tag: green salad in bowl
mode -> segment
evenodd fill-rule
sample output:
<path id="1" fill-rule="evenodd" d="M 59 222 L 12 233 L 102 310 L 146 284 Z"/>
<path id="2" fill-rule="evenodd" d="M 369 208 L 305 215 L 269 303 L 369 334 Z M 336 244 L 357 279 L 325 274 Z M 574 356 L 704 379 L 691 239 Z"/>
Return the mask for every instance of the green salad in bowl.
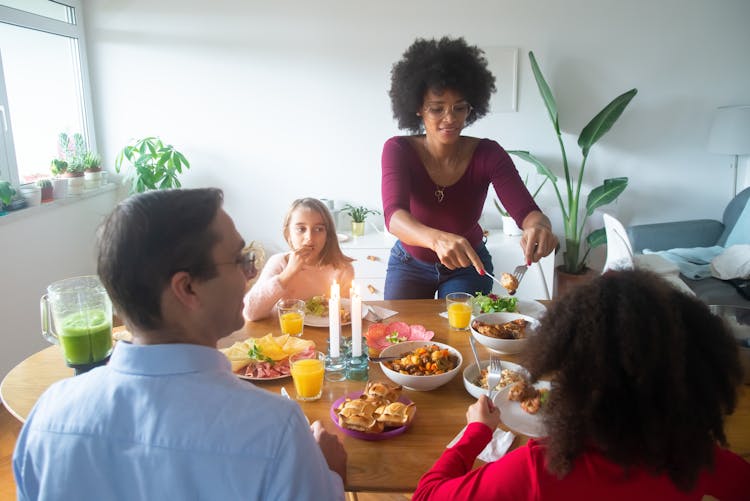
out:
<path id="1" fill-rule="evenodd" d="M 509 312 L 517 312 L 517 305 L 518 299 L 510 296 L 499 296 L 495 294 L 484 295 L 480 292 L 476 292 L 473 301 L 474 304 L 480 313 Z"/>

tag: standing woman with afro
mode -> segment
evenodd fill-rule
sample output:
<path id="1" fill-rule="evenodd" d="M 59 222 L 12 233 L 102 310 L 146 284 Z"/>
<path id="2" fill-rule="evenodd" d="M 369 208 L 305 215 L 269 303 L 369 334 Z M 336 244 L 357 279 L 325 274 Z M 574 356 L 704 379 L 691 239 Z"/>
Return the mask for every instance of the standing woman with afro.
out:
<path id="1" fill-rule="evenodd" d="M 394 116 L 400 128 L 409 130 L 413 135 L 392 137 L 384 145 L 382 156 L 382 196 L 385 222 L 389 231 L 399 238 L 390 255 L 385 286 L 384 299 L 433 298 L 436 291 L 441 298 L 452 291 L 490 293 L 492 282 L 483 272 L 494 272 L 490 255 L 483 242 L 483 232 L 479 222 L 490 183 L 505 207 L 523 231 L 521 242 L 526 263 L 530 264 L 551 253 L 558 243 L 548 218 L 542 213 L 527 190 L 508 154 L 496 141 L 461 135 L 464 128 L 488 113 L 495 80 L 480 49 L 460 39 L 444 38 L 438 40 L 417 39 L 393 67 L 390 94 Z"/>

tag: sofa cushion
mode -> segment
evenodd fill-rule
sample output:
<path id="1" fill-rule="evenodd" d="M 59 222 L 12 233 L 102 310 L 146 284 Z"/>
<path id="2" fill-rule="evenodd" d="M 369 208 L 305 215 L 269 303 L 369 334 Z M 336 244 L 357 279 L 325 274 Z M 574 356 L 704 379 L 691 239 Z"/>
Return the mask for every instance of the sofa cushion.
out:
<path id="1" fill-rule="evenodd" d="M 694 280 L 683 278 L 684 282 L 693 290 L 698 298 L 707 304 L 722 305 L 741 306 L 746 307 L 750 306 L 750 301 L 744 298 L 731 283 L 714 278 L 702 280 Z"/>

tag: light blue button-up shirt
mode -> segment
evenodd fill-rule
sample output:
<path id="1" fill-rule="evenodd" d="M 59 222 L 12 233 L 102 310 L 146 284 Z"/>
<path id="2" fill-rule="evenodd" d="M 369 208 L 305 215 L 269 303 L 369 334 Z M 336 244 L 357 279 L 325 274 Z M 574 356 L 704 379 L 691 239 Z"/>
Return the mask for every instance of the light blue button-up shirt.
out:
<path id="1" fill-rule="evenodd" d="M 341 477 L 330 470 L 297 403 L 272 394 L 232 375 L 228 359 L 215 349 L 189 344 L 171 344 L 142 346 L 118 342 L 108 365 L 54 384 L 39 400 L 21 431 L 14 454 L 13 465 L 19 500 L 235 500 L 324 500 L 345 498 Z"/>

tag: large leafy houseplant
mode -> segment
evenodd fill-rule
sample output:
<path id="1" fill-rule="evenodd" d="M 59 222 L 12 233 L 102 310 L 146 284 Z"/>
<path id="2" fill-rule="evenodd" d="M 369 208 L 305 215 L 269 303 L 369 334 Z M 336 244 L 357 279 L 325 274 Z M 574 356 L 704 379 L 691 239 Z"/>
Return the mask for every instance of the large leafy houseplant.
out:
<path id="1" fill-rule="evenodd" d="M 131 193 L 137 193 L 157 189 L 180 188 L 181 184 L 177 175 L 182 173 L 183 169 L 189 169 L 190 165 L 185 156 L 169 144 L 164 144 L 159 137 L 147 137 L 136 141 L 125 147 L 118 153 L 115 164 L 115 169 L 119 173 L 121 169 L 123 160 L 129 161 L 133 168 L 129 177 L 131 182 Z"/>
<path id="2" fill-rule="evenodd" d="M 591 249 L 606 242 L 606 234 L 604 228 L 599 228 L 585 237 L 588 248 L 582 256 L 583 233 L 586 221 L 598 207 L 611 203 L 625 190 L 628 182 L 627 177 L 605 179 L 601 185 L 590 191 L 587 198 L 584 213 L 580 204 L 584 171 L 591 148 L 614 125 L 637 92 L 634 88 L 618 96 L 600 111 L 582 130 L 577 141 L 582 153 L 582 158 L 577 180 L 573 179 L 576 173 L 571 171 L 561 134 L 556 101 L 535 59 L 533 52 L 529 52 L 530 63 L 539 91 L 544 102 L 556 133 L 562 156 L 562 164 L 565 178 L 564 197 L 557 182 L 558 178 L 544 163 L 527 151 L 514 150 L 509 152 L 535 165 L 539 173 L 546 176 L 552 183 L 561 209 L 565 235 L 565 246 L 563 271 L 574 274 L 583 273 L 586 269 L 586 259 Z"/>

